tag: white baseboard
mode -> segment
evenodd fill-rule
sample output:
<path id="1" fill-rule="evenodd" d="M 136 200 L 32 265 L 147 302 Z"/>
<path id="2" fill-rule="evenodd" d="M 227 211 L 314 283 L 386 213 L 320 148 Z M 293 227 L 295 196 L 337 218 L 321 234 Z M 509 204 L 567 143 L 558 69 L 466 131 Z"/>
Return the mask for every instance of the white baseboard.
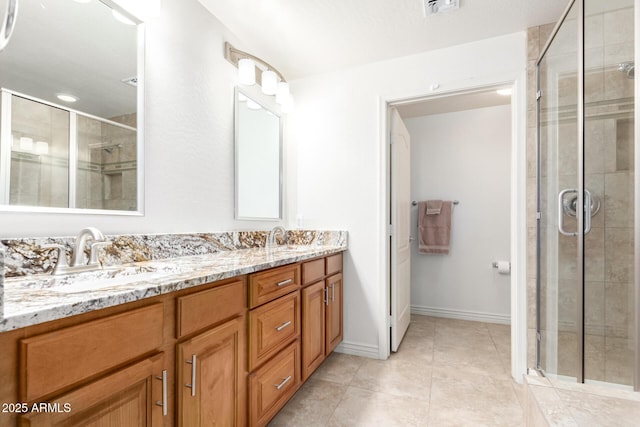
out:
<path id="1" fill-rule="evenodd" d="M 509 315 L 496 314 L 452 309 L 446 309 L 412 305 L 411 308 L 411 313 L 414 314 L 436 317 L 449 318 L 463 320 L 476 321 L 488 323 L 504 324 L 511 325 L 511 320 Z"/>
<path id="2" fill-rule="evenodd" d="M 365 357 L 373 359 L 380 359 L 378 346 L 368 344 L 351 342 L 346 342 L 344 341 L 336 347 L 335 352 L 358 356 Z"/>

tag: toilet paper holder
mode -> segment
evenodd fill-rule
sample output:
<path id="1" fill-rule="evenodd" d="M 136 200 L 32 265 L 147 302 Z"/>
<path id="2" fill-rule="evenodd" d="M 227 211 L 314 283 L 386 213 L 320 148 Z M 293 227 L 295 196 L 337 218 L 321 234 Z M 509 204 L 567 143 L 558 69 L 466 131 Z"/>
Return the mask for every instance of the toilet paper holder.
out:
<path id="1" fill-rule="evenodd" d="M 509 274 L 511 269 L 511 266 L 509 261 L 493 261 L 492 263 L 492 267 L 496 269 L 497 269 L 500 274 Z"/>

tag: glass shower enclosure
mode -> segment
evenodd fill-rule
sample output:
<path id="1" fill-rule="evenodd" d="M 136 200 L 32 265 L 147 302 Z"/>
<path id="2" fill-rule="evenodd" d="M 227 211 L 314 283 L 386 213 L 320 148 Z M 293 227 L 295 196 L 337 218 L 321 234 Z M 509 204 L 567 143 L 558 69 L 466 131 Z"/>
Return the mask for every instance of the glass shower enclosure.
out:
<path id="1" fill-rule="evenodd" d="M 538 225 L 537 272 L 537 368 L 546 375 L 575 382 L 595 382 L 638 387 L 636 275 L 637 256 L 635 248 L 638 226 L 636 217 L 635 152 L 634 121 L 635 108 L 634 51 L 634 0 L 575 0 L 570 3 L 538 60 L 537 67 L 538 92 Z"/>

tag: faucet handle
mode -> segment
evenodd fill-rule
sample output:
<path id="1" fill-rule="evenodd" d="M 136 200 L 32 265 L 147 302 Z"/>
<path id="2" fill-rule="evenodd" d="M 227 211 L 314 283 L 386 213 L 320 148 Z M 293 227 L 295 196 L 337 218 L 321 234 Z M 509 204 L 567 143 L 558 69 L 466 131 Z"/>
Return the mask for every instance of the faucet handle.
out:
<path id="1" fill-rule="evenodd" d="M 57 274 L 60 270 L 68 267 L 66 256 L 66 248 L 64 245 L 51 243 L 52 244 L 47 244 L 40 246 L 44 249 L 55 249 L 58 253 L 58 257 L 56 263 L 52 272 L 52 274 Z"/>
<path id="2" fill-rule="evenodd" d="M 105 241 L 96 241 L 90 244 L 90 259 L 88 265 L 97 265 L 99 264 L 98 255 L 98 249 L 102 247 L 106 247 L 111 245 L 112 243 L 113 242 Z"/>

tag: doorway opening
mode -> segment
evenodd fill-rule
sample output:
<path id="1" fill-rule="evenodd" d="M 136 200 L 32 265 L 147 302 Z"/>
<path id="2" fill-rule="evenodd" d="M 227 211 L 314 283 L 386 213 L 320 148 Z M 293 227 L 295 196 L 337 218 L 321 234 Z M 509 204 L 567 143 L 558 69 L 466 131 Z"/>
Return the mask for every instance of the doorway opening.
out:
<path id="1" fill-rule="evenodd" d="M 396 351 L 409 325 L 408 314 L 414 314 L 494 323 L 511 324 L 511 295 L 515 282 L 503 267 L 512 261 L 512 221 L 514 210 L 511 198 L 513 169 L 512 148 L 515 143 L 514 118 L 511 95 L 497 94 L 497 90 L 511 89 L 511 83 L 436 96 L 394 101 L 387 104 L 387 117 L 389 140 L 387 174 L 389 231 L 388 235 L 389 295 L 389 352 Z M 449 244 L 446 253 L 430 253 L 424 230 L 420 230 L 419 221 L 426 218 L 419 213 L 421 201 L 443 200 L 451 205 Z M 493 265 L 501 265 L 500 271 Z"/>

